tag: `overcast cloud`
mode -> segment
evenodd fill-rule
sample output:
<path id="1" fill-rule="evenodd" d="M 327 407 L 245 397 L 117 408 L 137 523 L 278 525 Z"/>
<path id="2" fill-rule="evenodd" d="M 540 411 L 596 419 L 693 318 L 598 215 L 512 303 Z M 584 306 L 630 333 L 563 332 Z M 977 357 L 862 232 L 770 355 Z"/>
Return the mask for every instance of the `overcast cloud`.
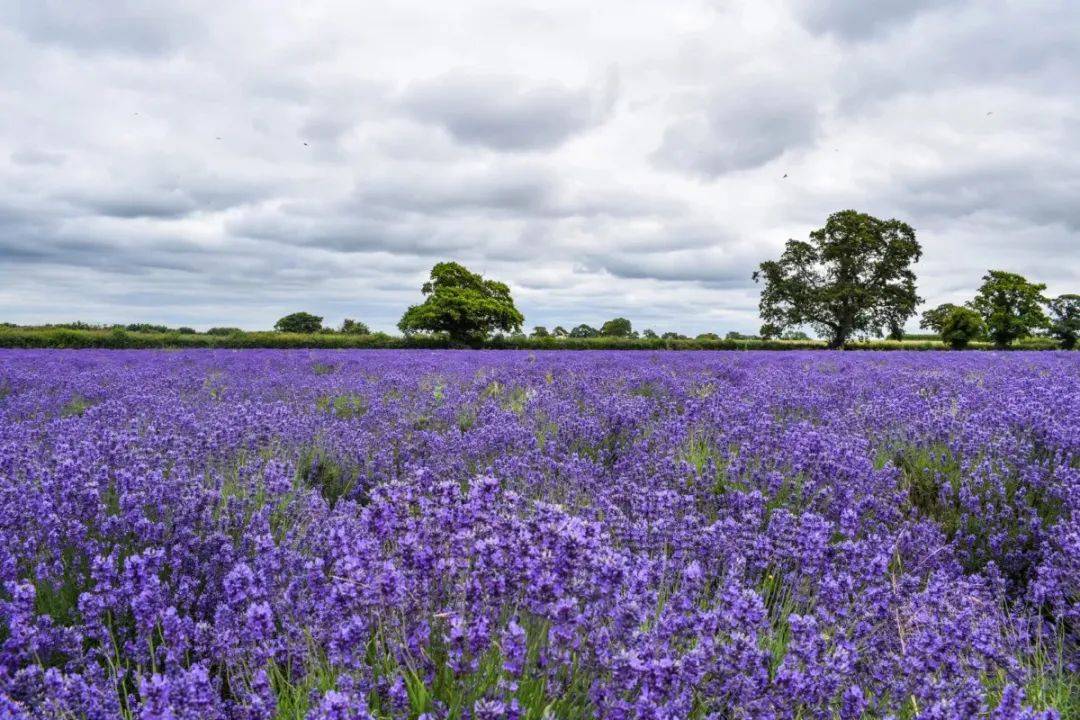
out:
<path id="1" fill-rule="evenodd" d="M 918 288 L 930 304 L 969 298 L 987 268 L 1012 270 L 1048 284 L 1050 294 L 1080 291 L 1080 4 L 1063 0 L 887 0 L 538 1 L 248 2 L 0 0 L 0 321 L 131 321 L 266 328 L 287 311 L 309 310 L 336 324 L 346 315 L 390 331 L 434 262 L 451 258 L 510 284 L 529 325 L 593 323 L 621 314 L 643 327 L 694 332 L 756 331 L 758 290 L 749 277 L 758 262 L 776 255 L 789 237 L 803 238 L 834 210 L 854 208 L 912 223 L 924 248 Z"/>

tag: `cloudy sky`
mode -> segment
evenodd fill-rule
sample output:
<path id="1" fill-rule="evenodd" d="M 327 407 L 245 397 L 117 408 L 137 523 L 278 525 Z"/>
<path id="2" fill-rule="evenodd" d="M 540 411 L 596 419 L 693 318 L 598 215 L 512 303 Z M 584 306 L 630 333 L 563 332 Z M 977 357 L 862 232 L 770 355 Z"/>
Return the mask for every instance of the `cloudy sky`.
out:
<path id="1" fill-rule="evenodd" d="M 596 323 L 620 314 L 643 326 L 687 332 L 756 330 L 758 292 L 749 274 L 791 237 L 803 238 L 834 210 L 852 208 L 912 223 L 924 248 L 918 287 L 929 303 L 964 300 L 988 268 L 1015 270 L 1048 284 L 1050 294 L 1080 291 L 1080 2 L 1029 0 L 683 0 L 289 2 L 0 0 L 0 319 L 18 322 L 132 321 L 267 328 L 286 311 L 309 310 L 335 324 L 350 316 L 390 331 L 435 261 L 453 259 L 510 284 L 529 325 Z"/>

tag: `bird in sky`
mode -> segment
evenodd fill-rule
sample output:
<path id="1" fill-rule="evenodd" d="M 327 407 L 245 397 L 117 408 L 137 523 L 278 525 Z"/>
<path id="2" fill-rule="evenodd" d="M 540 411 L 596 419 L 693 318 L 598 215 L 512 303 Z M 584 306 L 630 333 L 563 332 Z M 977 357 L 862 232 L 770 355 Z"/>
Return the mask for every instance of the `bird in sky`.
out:
<path id="1" fill-rule="evenodd" d="M 985 114 L 988 116 L 989 116 L 993 115 L 993 111 L 989 111 Z"/>
<path id="2" fill-rule="evenodd" d="M 788 175 L 786 172 L 782 177 L 782 179 L 787 178 L 788 176 Z"/>
<path id="3" fill-rule="evenodd" d="M 306 142 L 305 142 L 302 144 L 306 147 L 310 145 Z"/>

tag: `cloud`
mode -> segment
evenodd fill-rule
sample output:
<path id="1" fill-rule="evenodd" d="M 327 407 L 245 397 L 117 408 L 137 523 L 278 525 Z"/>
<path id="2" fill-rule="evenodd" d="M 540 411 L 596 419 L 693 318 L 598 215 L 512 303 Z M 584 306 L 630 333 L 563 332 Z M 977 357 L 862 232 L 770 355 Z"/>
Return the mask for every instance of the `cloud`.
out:
<path id="1" fill-rule="evenodd" d="M 781 86 L 750 85 L 739 90 L 715 95 L 704 102 L 701 109 L 677 120 L 665 130 L 661 144 L 652 157 L 658 165 L 712 178 L 730 172 L 754 168 L 777 159 L 787 151 L 810 144 L 818 134 L 819 111 L 813 98 Z"/>
<path id="2" fill-rule="evenodd" d="M 545 149 L 555 147 L 602 121 L 614 100 L 615 86 L 613 80 L 599 90 L 567 87 L 557 83 L 537 83 L 511 76 L 458 71 L 411 84 L 403 97 L 403 104 L 418 120 L 441 126 L 460 142 L 502 150 L 520 151 Z"/>
<path id="3" fill-rule="evenodd" d="M 959 0 L 876 0 L 870 3 L 859 0 L 796 0 L 795 13 L 811 32 L 832 34 L 847 40 L 862 40 L 886 32 L 897 25 L 909 22 L 921 13 L 955 4 Z"/>

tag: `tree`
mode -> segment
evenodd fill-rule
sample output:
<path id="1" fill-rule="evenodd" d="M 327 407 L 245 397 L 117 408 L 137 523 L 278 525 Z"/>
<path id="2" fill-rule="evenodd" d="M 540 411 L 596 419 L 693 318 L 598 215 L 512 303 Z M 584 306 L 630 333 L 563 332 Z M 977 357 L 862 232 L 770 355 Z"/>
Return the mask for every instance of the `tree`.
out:
<path id="1" fill-rule="evenodd" d="M 785 332 L 781 335 L 781 339 L 785 340 L 802 341 L 807 341 L 811 339 L 804 331 L 796 330 L 790 330 Z"/>
<path id="2" fill-rule="evenodd" d="M 1051 318 L 1049 330 L 1051 335 L 1059 339 L 1062 347 L 1066 349 L 1072 349 L 1076 347 L 1078 336 L 1080 336 L 1080 295 L 1074 294 L 1065 294 L 1048 301 Z"/>
<path id="3" fill-rule="evenodd" d="M 556 326 L 552 331 L 552 335 L 555 337 L 566 337 L 570 334 L 566 329 L 561 326 Z"/>
<path id="4" fill-rule="evenodd" d="M 486 279 L 455 262 L 440 262 L 431 269 L 429 281 L 422 286 L 422 293 L 427 296 L 422 304 L 409 307 L 397 325 L 404 333 L 423 332 L 445 332 L 455 341 L 471 343 L 484 339 L 495 330 L 510 332 L 519 331 L 525 319 L 514 304 L 507 285 L 498 281 Z"/>
<path id="5" fill-rule="evenodd" d="M 762 336 L 773 337 L 792 326 L 809 325 L 828 338 L 829 348 L 841 347 L 857 332 L 881 335 L 883 326 L 899 326 L 914 313 L 920 301 L 915 289 L 915 275 L 910 266 L 921 257 L 921 249 L 911 226 L 894 219 L 884 221 L 852 209 L 832 214 L 821 229 L 811 232 L 809 241 L 789 240 L 779 260 L 763 262 L 752 276 L 755 281 L 765 280 L 759 306 L 763 322 Z"/>
<path id="6" fill-rule="evenodd" d="M 532 333 L 532 337 L 537 338 L 546 338 L 551 336 L 551 335 L 545 326 L 535 326 Z"/>
<path id="7" fill-rule="evenodd" d="M 695 338 L 697 340 L 721 340 L 720 336 L 716 333 L 710 332 L 699 333 Z"/>
<path id="8" fill-rule="evenodd" d="M 1033 330 L 1048 325 L 1048 320 L 1041 307 L 1046 300 L 1041 293 L 1047 287 L 1043 284 L 1032 283 L 1019 274 L 1003 271 L 990 270 L 983 278 L 983 283 L 970 306 L 981 315 L 988 335 L 997 347 L 1004 348 L 1020 337 L 1027 335 Z"/>
<path id="9" fill-rule="evenodd" d="M 186 326 L 182 326 L 177 329 L 178 334 L 196 334 L 196 332 L 193 328 Z"/>
<path id="10" fill-rule="evenodd" d="M 317 333 L 322 327 L 322 317 L 313 315 L 306 312 L 296 312 L 279 319 L 274 326 L 275 330 L 282 332 L 299 333 Z"/>
<path id="11" fill-rule="evenodd" d="M 601 336 L 622 337 L 630 337 L 632 334 L 632 329 L 631 322 L 625 318 L 619 317 L 607 321 L 603 324 L 599 332 Z"/>
<path id="12" fill-rule="evenodd" d="M 371 334 L 370 328 L 365 323 L 351 319 L 345 318 L 341 326 L 340 331 L 342 334 L 367 335 Z"/>
<path id="13" fill-rule="evenodd" d="M 658 334 L 654 330 L 650 328 L 646 328 L 642 333 L 642 337 L 649 339 L 658 339 Z"/>
<path id="14" fill-rule="evenodd" d="M 929 309 L 923 312 L 920 321 L 920 328 L 931 330 L 936 333 L 941 334 L 945 321 L 952 311 L 959 306 L 952 303 L 943 303 L 934 308 Z"/>
<path id="15" fill-rule="evenodd" d="M 962 349 L 967 346 L 970 341 L 975 340 L 982 336 L 984 327 L 982 317 L 975 311 L 966 307 L 954 306 L 947 315 L 942 325 L 940 332 L 943 341 L 950 345 L 954 349 Z"/>
<path id="16" fill-rule="evenodd" d="M 687 339 L 687 337 L 677 332 L 669 331 L 662 334 L 661 338 L 666 340 L 675 339 Z"/>
<path id="17" fill-rule="evenodd" d="M 206 335 L 219 336 L 226 336 L 243 333 L 242 329 L 234 327 L 212 327 L 206 331 Z"/>
<path id="18" fill-rule="evenodd" d="M 575 338 L 590 338 L 599 336 L 600 332 L 594 328 L 586 324 L 580 324 L 572 329 L 569 333 L 569 336 Z"/>

